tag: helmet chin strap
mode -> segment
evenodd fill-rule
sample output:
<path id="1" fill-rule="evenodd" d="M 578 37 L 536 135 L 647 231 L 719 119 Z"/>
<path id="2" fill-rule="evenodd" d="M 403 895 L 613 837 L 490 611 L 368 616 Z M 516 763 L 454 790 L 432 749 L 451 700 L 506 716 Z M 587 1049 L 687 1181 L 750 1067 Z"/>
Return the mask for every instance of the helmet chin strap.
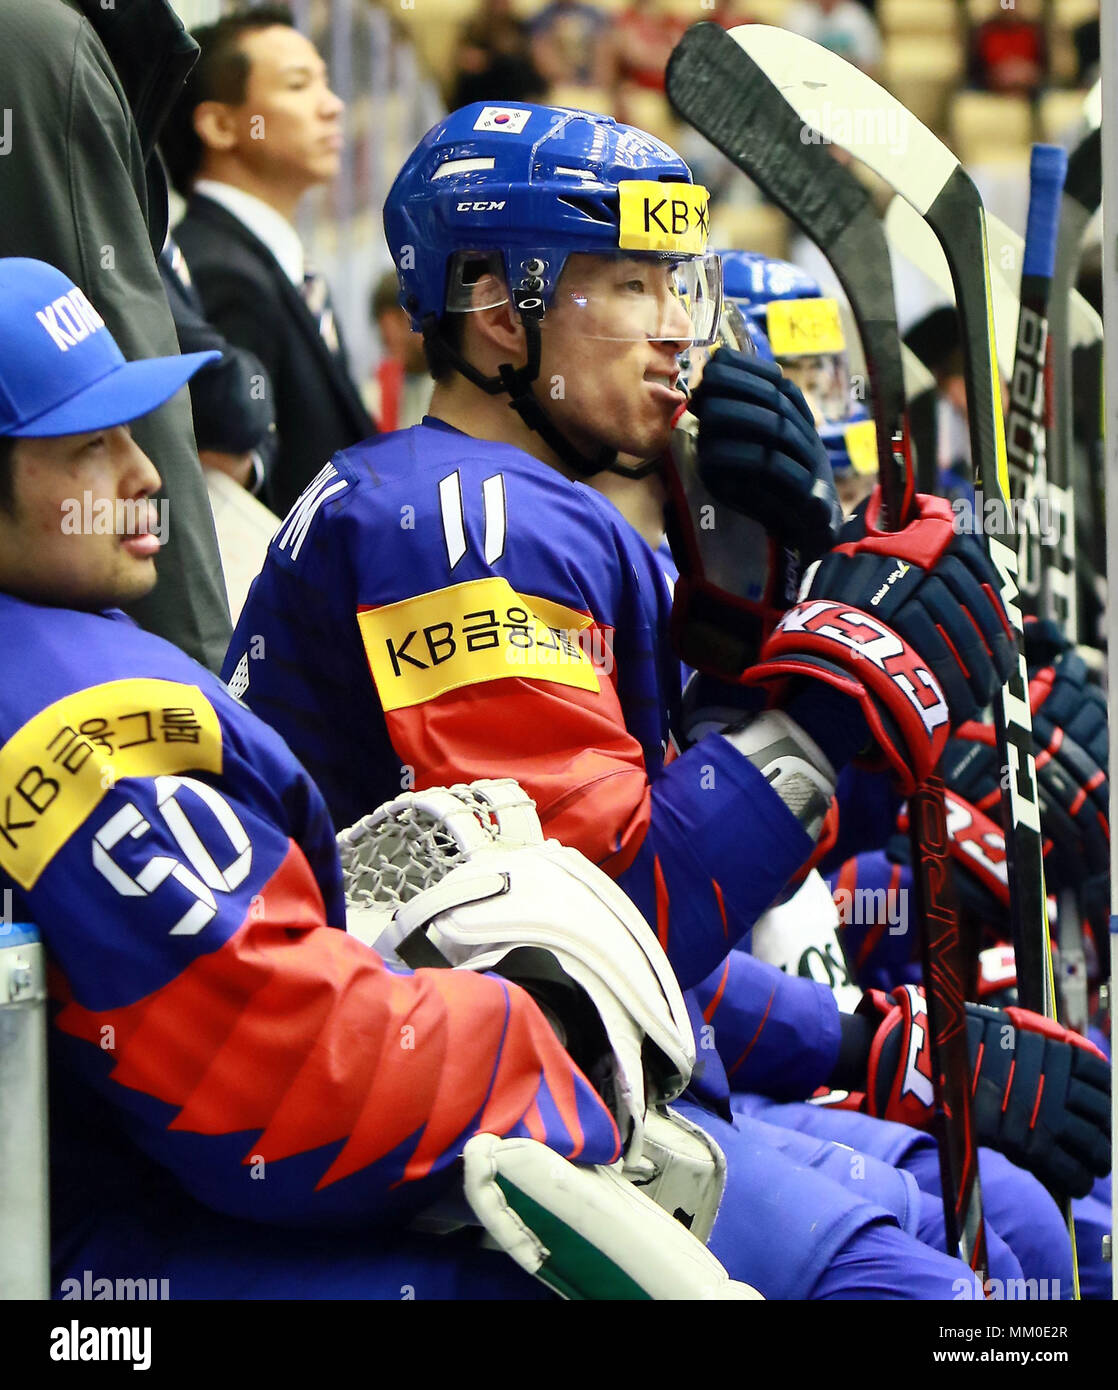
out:
<path id="1" fill-rule="evenodd" d="M 559 458 L 581 478 L 589 479 L 604 471 L 611 471 L 625 477 L 641 478 L 654 472 L 661 466 L 658 458 L 633 471 L 617 465 L 617 451 L 604 446 L 595 456 L 589 457 L 580 452 L 552 421 L 531 389 L 538 378 L 541 358 L 541 339 L 538 315 L 520 310 L 526 338 L 528 359 L 525 365 L 517 368 L 508 363 L 500 364 L 497 376 L 486 377 L 439 336 L 438 322 L 435 315 L 428 315 L 421 324 L 424 340 L 437 339 L 440 351 L 449 358 L 458 371 L 487 394 L 496 395 L 505 392 L 510 398 L 510 407 L 516 411 L 527 428 L 537 433 Z"/>

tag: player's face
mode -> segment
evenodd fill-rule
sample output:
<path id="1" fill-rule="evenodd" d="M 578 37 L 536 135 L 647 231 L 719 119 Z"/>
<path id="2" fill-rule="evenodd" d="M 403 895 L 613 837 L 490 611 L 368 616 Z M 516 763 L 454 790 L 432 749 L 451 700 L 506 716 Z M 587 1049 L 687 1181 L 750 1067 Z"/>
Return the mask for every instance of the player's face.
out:
<path id="1" fill-rule="evenodd" d="M 161 545 L 158 509 L 148 498 L 161 484 L 156 468 L 133 440 L 127 425 L 88 434 L 18 440 L 11 460 L 12 508 L 0 508 L 0 589 L 34 601 L 84 609 L 96 609 L 129 603 L 149 592 L 156 582 L 155 557 Z"/>
<path id="2" fill-rule="evenodd" d="M 543 323 L 540 380 L 549 414 L 572 442 L 589 453 L 604 445 L 642 461 L 653 458 L 667 448 L 673 418 L 687 397 L 678 385 L 680 357 L 692 339 L 689 314 L 676 296 L 671 266 L 646 259 L 571 255 Z"/>
<path id="3" fill-rule="evenodd" d="M 292 28 L 280 25 L 246 33 L 239 44 L 250 64 L 244 102 L 235 109 L 239 155 L 264 181 L 297 187 L 307 187 L 333 179 L 339 171 L 343 141 L 342 118 L 344 103 L 330 90 L 326 67 L 313 44 Z"/>

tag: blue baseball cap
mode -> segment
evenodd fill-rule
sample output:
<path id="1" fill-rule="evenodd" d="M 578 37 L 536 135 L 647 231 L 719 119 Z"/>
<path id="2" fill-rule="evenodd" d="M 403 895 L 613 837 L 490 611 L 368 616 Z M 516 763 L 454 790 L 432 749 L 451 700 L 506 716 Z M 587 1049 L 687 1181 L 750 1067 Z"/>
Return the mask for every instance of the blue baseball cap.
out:
<path id="1" fill-rule="evenodd" d="M 220 352 L 212 351 L 127 362 L 99 314 L 82 291 L 54 266 L 30 258 L 0 258 L 0 437 L 52 437 L 97 431 L 135 420 L 167 401 L 205 364 L 220 359 Z"/>

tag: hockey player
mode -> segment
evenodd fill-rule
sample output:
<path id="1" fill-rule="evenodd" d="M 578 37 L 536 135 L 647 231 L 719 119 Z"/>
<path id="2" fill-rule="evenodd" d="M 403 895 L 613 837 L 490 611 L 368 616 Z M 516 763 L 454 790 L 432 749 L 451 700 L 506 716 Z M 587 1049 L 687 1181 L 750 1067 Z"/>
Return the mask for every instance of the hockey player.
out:
<path id="1" fill-rule="evenodd" d="M 881 620 L 922 636 L 935 676 L 904 638 L 873 629 L 898 652 L 891 674 L 864 660 L 854 629 L 782 629 L 748 677 L 782 686 L 773 710 L 670 754 L 679 708 L 679 662 L 667 643 L 670 599 L 654 555 L 612 505 L 576 480 L 613 468 L 646 471 L 665 447 L 685 397 L 676 388 L 680 352 L 714 337 L 717 269 L 705 252 L 706 197 L 663 144 L 602 117 L 554 109 L 473 106 L 440 123 L 405 164 L 386 205 L 386 228 L 413 323 L 425 333 L 436 380 L 431 416 L 421 426 L 335 456 L 285 521 L 246 607 L 224 668 L 232 690 L 277 727 L 318 776 L 339 825 L 401 788 L 496 774 L 517 776 L 537 802 L 546 830 L 606 867 L 654 924 L 684 986 L 698 984 L 810 857 L 841 767 L 872 740 L 909 786 L 933 763 L 949 724 L 984 703 L 1007 668 L 1009 642 L 993 576 L 972 542 L 951 533 L 949 510 L 929 501 L 915 530 L 883 538 L 864 527 L 844 548 L 857 570 L 811 598 L 862 608 L 888 578 Z M 807 562 L 834 542 L 838 512 L 825 455 L 799 392 L 774 367 L 731 355 L 709 365 L 696 409 L 703 466 L 752 494 L 753 515 Z M 863 1022 L 848 1036 L 830 993 L 739 953 L 757 1000 L 757 1058 L 780 1058 L 787 1086 L 800 1094 L 865 1063 Z M 835 1226 L 814 1178 L 798 1172 L 792 1205 L 812 1227 L 813 1254 L 782 1224 L 779 1239 L 756 1213 L 748 1231 L 752 1281 L 770 1296 L 825 1292 Z M 744 1119 L 734 1133 L 820 1166 L 834 1150 Z M 726 1105 L 717 1049 L 707 1049 L 701 1087 L 712 1104 Z M 950 578 L 921 590 L 928 569 Z"/>
<path id="2" fill-rule="evenodd" d="M 151 590 L 159 546 L 155 467 L 133 442 L 127 423 L 167 400 L 212 353 L 126 364 L 93 305 L 60 271 L 31 259 L 0 260 L 0 642 L 9 659 L 0 693 L 0 888 L 13 919 L 39 925 L 53 973 L 51 1039 L 53 1283 L 56 1296 L 79 1297 L 139 1276 L 163 1279 L 169 1297 L 536 1297 L 544 1288 L 466 1231 L 452 1239 L 405 1230 L 413 1215 L 460 1191 L 463 1146 L 471 1206 L 493 1181 L 483 1165 L 470 1176 L 471 1135 L 485 1138 L 485 1164 L 503 1162 L 502 1135 L 520 1156 L 543 1145 L 552 1189 L 569 1187 L 565 1157 L 619 1195 L 598 1167 L 621 1152 L 624 1105 L 609 1109 L 552 1031 L 562 1027 L 590 1069 L 610 1048 L 595 1042 L 593 977 L 576 1008 L 561 990 L 548 995 L 548 1016 L 507 974 L 392 970 L 345 928 L 338 849 L 322 797 L 278 736 L 179 649 L 140 630 L 114 606 Z M 656 1003 L 657 981 L 637 963 L 628 979 L 660 1017 L 659 1042 L 686 1076 L 689 1030 L 665 959 L 669 1014 Z M 667 1251 L 720 1273 L 685 1228 L 656 1208 L 659 1235 L 644 1261 L 665 1257 L 664 1282 L 679 1287 Z M 559 886 L 608 944 L 619 916 L 592 887 L 597 874 L 588 864 L 579 884 L 559 872 Z M 627 1187 L 618 1200 L 638 1218 L 651 1204 Z"/>
<path id="3" fill-rule="evenodd" d="M 865 405 L 855 398 L 840 308 L 836 300 L 824 297 L 819 283 L 795 264 L 753 252 L 732 250 L 721 252 L 725 312 L 732 319 L 738 313 L 760 356 L 778 361 L 785 375 L 799 386 L 813 412 L 817 429 L 826 447 L 840 500 L 848 513 L 868 494 L 877 477 L 877 456 L 874 426 Z"/>

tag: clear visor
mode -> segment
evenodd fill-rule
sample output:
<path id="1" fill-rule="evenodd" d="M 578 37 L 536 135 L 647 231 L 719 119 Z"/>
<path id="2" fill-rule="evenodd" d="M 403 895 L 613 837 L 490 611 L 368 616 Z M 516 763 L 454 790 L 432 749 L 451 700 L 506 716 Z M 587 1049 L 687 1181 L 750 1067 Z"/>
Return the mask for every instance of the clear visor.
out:
<path id="1" fill-rule="evenodd" d="M 661 259 L 653 256 L 620 256 L 595 267 L 592 273 L 581 271 L 581 258 L 572 258 L 560 281 L 559 296 L 576 308 L 585 337 L 607 341 L 666 341 L 701 349 L 717 343 L 722 306 L 721 260 L 714 252 L 682 260 Z"/>
<path id="2" fill-rule="evenodd" d="M 794 356 L 780 356 L 778 360 L 785 375 L 799 387 L 813 411 L 820 420 L 841 421 L 847 419 L 851 409 L 851 386 L 847 357 L 844 352 Z"/>
<path id="3" fill-rule="evenodd" d="M 568 257 L 548 312 L 572 310 L 571 323 L 587 338 L 609 341 L 666 341 L 703 348 L 717 342 L 722 305 L 721 260 L 714 252 L 681 259 L 652 254 L 609 257 L 574 254 Z M 479 311 L 505 304 L 509 298 L 498 256 L 461 254 L 452 266 L 446 306 L 449 312 Z M 537 261 L 531 265 L 540 275 L 541 306 L 547 262 Z M 536 307 L 522 297 L 536 293 L 534 283 L 522 289 L 521 308 Z"/>

